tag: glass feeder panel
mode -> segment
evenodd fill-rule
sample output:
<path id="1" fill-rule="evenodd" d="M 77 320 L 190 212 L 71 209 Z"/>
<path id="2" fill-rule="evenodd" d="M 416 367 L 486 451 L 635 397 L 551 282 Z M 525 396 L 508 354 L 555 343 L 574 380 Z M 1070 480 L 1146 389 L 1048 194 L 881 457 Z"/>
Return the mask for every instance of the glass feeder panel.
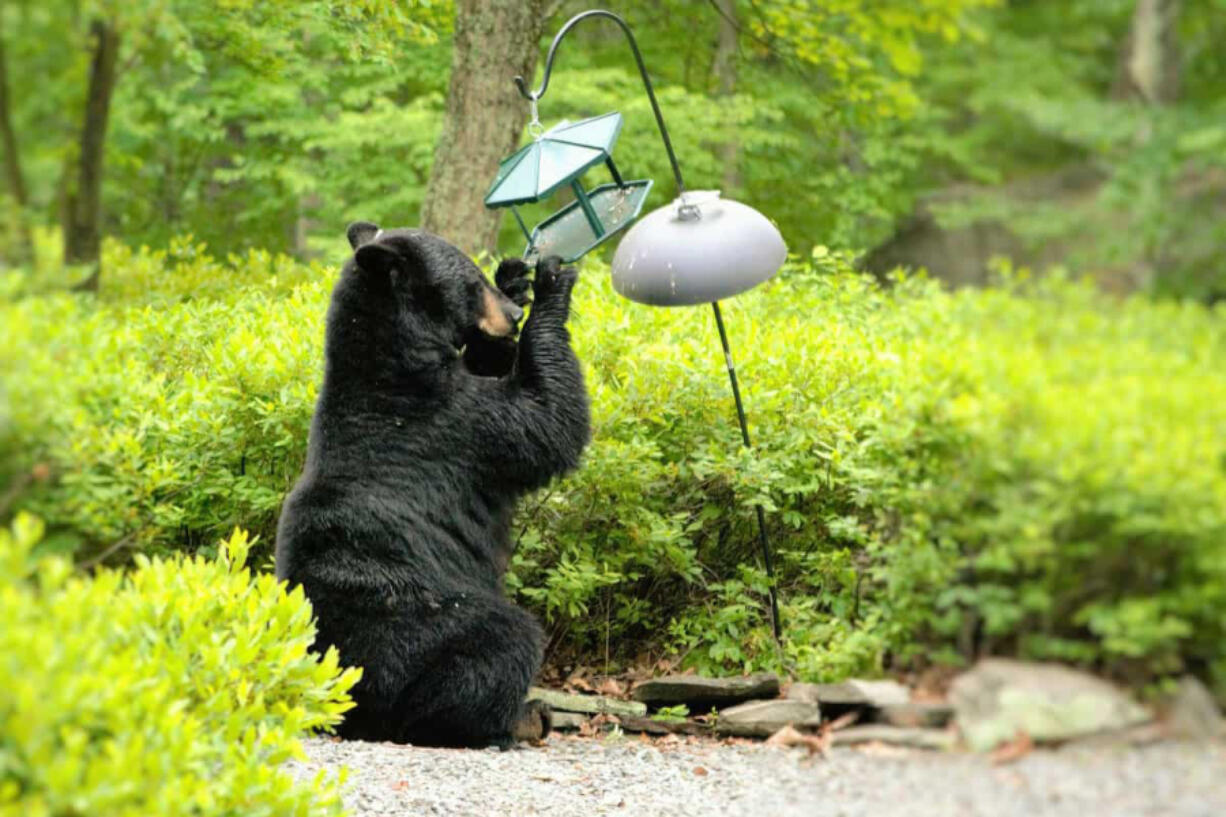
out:
<path id="1" fill-rule="evenodd" d="M 588 201 L 604 231 L 604 235 L 596 236 L 578 201 L 574 201 L 537 227 L 526 255 L 533 259 L 557 254 L 566 262 L 572 262 L 634 220 L 640 211 L 651 185 L 651 180 L 628 181 L 621 187 L 614 184 L 601 185 L 588 193 Z"/>

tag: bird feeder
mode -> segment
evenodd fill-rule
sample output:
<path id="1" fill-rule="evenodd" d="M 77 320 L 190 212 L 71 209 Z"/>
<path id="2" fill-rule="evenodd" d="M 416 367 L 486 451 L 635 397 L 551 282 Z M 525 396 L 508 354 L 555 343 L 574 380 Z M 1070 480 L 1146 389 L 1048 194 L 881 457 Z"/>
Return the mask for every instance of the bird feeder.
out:
<path id="1" fill-rule="evenodd" d="M 537 140 L 502 162 L 485 201 L 488 208 L 510 206 L 529 242 L 525 257 L 537 259 L 556 254 L 571 263 L 637 218 L 652 181 L 623 182 L 609 155 L 623 122 L 616 112 L 543 131 L 537 117 L 537 103 L 546 92 L 558 48 L 567 34 L 582 20 L 601 17 L 620 26 L 632 50 L 673 174 L 679 196 L 670 204 L 651 212 L 628 231 L 614 255 L 612 266 L 613 286 L 624 297 L 654 306 L 682 306 L 709 302 L 713 308 L 744 446 L 751 447 L 749 429 L 719 300 L 745 291 L 773 276 L 786 260 L 787 250 L 780 233 L 764 215 L 744 204 L 720 197 L 717 191 L 687 191 L 651 81 L 631 29 L 622 17 L 599 8 L 574 15 L 557 33 L 548 51 L 540 87 L 530 92 L 522 76 L 513 78 L 520 94 L 529 101 Z M 529 232 L 513 205 L 541 200 L 569 182 L 577 200 Z M 763 563 L 767 574 L 772 626 L 776 641 L 782 637 L 772 555 L 762 505 L 755 506 Z M 604 161 L 615 181 L 586 192 L 578 181 L 584 172 Z"/>
<path id="2" fill-rule="evenodd" d="M 529 259 L 558 255 L 567 263 L 576 261 L 590 250 L 631 223 L 637 216 L 652 185 L 652 180 L 623 180 L 610 153 L 622 127 L 622 115 L 615 112 L 572 123 L 565 121 L 537 135 L 533 141 L 503 161 L 485 199 L 488 208 L 509 207 L 528 242 L 525 257 Z M 530 231 L 515 206 L 545 200 L 565 186 L 573 192 L 574 200 Z M 603 163 L 614 181 L 586 191 L 581 180 L 585 172 Z"/>

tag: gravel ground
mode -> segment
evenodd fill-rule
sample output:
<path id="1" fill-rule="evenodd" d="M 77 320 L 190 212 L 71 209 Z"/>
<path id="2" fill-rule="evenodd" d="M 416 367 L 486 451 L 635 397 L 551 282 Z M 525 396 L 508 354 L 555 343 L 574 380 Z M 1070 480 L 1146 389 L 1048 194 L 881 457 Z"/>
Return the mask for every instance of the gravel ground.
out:
<path id="1" fill-rule="evenodd" d="M 938 754 L 876 746 L 835 749 L 828 759 L 809 758 L 804 750 L 715 743 L 647 743 L 634 736 L 592 739 L 554 736 L 547 745 L 504 752 L 427 749 L 386 744 L 345 743 L 321 739 L 306 741 L 308 762 L 286 764 L 295 777 L 308 778 L 321 768 L 350 767 L 346 803 L 354 815 L 493 815 L 500 817 L 531 815 L 800 815 L 819 817 L 910 817 L 980 815 L 995 817 L 1062 815 L 1073 817 L 1223 817 L 1226 813 L 1226 744 L 1163 743 L 1144 747 L 1098 746 L 1036 751 L 1012 764 L 994 767 L 983 757 L 964 754 Z"/>

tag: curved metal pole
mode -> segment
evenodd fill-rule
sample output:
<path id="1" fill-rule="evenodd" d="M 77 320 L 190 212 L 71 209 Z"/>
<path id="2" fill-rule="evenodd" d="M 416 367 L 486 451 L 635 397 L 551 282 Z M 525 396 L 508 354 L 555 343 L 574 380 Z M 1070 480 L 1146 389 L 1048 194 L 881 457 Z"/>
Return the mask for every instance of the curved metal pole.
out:
<path id="1" fill-rule="evenodd" d="M 630 28 L 623 18 L 609 11 L 596 9 L 583 12 L 572 17 L 555 36 L 547 54 L 541 84 L 535 91 L 529 91 L 522 75 L 513 78 L 520 95 L 534 104 L 544 95 L 548 87 L 556 54 L 562 40 L 582 20 L 594 17 L 603 17 L 616 22 L 626 35 L 650 101 L 659 131 L 669 159 L 678 191 L 683 201 L 686 190 L 679 165 L 668 132 L 640 51 Z M 748 449 L 752 446 L 737 377 L 723 320 L 718 302 L 713 302 L 712 306 L 717 324 L 737 411 L 744 446 Z M 773 634 L 778 644 L 781 640 L 781 628 L 773 563 L 765 521 L 764 509 L 759 503 L 755 507 L 765 570 L 768 575 Z M 684 218 L 686 207 L 683 203 L 682 212 Z M 692 209 L 697 217 L 697 208 Z"/>
<path id="2" fill-rule="evenodd" d="M 564 37 L 581 21 L 593 17 L 602 17 L 613 20 L 621 27 L 628 40 L 653 110 L 660 134 L 670 161 L 679 195 L 684 195 L 686 190 L 679 165 L 667 129 L 642 57 L 632 32 L 625 20 L 616 14 L 605 10 L 596 9 L 583 12 L 572 17 L 559 31 L 553 40 L 547 54 L 541 85 L 534 91 L 529 91 L 523 76 L 514 76 L 514 82 L 520 94 L 531 102 L 537 102 L 545 93 L 548 86 L 556 53 Z"/>

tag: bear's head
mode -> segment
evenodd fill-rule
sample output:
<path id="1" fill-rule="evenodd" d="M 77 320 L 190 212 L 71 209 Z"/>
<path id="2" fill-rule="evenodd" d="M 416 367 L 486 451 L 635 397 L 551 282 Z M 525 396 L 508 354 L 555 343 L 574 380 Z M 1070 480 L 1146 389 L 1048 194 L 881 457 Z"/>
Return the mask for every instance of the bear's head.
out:
<path id="1" fill-rule="evenodd" d="M 507 337 L 515 334 L 524 311 L 489 282 L 478 267 L 461 251 L 437 236 L 418 229 L 382 229 L 369 222 L 355 222 L 348 227 L 347 236 L 355 252 L 350 274 L 360 279 L 374 309 L 366 311 L 369 317 L 382 314 L 418 334 L 424 333 L 459 350 L 479 333 L 489 337 Z"/>

